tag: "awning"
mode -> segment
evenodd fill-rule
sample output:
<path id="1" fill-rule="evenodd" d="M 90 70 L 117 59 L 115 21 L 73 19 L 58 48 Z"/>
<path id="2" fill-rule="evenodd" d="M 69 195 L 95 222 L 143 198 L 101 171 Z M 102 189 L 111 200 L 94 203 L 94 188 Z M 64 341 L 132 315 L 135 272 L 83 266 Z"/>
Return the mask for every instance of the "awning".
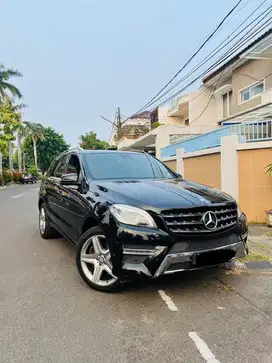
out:
<path id="1" fill-rule="evenodd" d="M 232 123 L 235 123 L 261 121 L 267 119 L 272 118 L 272 103 L 261 106 L 260 106 L 250 110 L 234 115 L 223 120 L 218 123 L 220 124 L 224 124 L 224 125 Z"/>

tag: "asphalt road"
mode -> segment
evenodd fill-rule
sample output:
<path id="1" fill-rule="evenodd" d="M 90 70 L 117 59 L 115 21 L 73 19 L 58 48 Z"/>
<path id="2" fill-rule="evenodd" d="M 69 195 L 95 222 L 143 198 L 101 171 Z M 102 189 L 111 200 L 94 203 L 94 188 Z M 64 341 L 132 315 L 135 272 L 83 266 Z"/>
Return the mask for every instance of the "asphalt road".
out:
<path id="1" fill-rule="evenodd" d="M 39 237 L 37 203 L 38 185 L 24 185 L 0 191 L 0 362 L 53 362 L 130 363 L 139 362 L 158 363 L 163 362 L 172 363 L 242 363 L 272 363 L 272 275 L 263 273 L 241 274 L 226 274 L 226 270 L 212 270 L 190 274 L 181 274 L 147 282 L 128 285 L 125 291 L 115 294 L 105 294 L 93 291 L 82 281 L 76 270 L 73 246 L 61 239 L 49 241 L 43 240 Z"/>

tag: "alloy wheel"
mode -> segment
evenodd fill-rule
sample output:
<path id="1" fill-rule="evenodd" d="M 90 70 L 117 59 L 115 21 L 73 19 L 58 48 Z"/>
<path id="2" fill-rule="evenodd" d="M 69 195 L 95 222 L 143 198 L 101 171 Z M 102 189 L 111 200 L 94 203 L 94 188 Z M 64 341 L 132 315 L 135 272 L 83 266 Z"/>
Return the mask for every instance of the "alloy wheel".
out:
<path id="1" fill-rule="evenodd" d="M 101 235 L 95 235 L 86 240 L 86 241 L 82 247 L 80 254 L 80 261 L 82 269 L 86 277 L 93 283 L 97 285 L 102 287 L 111 285 L 117 281 L 117 277 L 113 275 L 112 270 L 111 255 L 107 245 L 105 236 Z"/>

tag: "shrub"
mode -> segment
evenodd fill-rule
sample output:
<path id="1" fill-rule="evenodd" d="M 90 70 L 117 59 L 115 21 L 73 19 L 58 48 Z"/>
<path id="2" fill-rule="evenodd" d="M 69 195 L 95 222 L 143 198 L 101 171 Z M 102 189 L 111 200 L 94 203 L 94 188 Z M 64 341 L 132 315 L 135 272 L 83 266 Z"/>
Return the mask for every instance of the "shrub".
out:
<path id="1" fill-rule="evenodd" d="M 28 168 L 28 172 L 34 176 L 37 177 L 38 175 L 38 169 L 34 166 L 32 166 Z"/>
<path id="2" fill-rule="evenodd" d="M 154 122 L 152 125 L 152 129 L 154 129 L 160 126 L 161 124 L 158 122 Z"/>
<path id="3" fill-rule="evenodd" d="M 16 183 L 18 183 L 20 180 L 22 176 L 22 173 L 18 172 L 13 172 L 13 181 Z"/>
<path id="4" fill-rule="evenodd" d="M 13 174 L 11 172 L 4 170 L 3 171 L 3 176 L 4 184 L 5 184 L 9 183 L 13 181 Z"/>
<path id="5" fill-rule="evenodd" d="M 267 173 L 271 175 L 272 177 L 272 164 L 270 164 L 265 168 L 267 169 Z"/>

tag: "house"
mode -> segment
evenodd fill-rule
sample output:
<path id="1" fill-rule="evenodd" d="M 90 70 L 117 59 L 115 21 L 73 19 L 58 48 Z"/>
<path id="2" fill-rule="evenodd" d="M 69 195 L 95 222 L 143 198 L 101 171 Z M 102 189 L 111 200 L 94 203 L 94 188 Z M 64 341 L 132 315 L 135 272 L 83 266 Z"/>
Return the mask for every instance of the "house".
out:
<path id="1" fill-rule="evenodd" d="M 150 113 L 149 126 L 148 132 L 138 133 L 132 138 L 127 137 L 118 142 L 118 148 L 122 150 L 141 150 L 150 149 L 154 150 L 158 158 L 163 158 L 162 150 L 169 145 L 174 148 L 176 144 L 199 135 L 219 129 L 225 125 L 245 122 L 262 120 L 272 117 L 272 29 L 270 29 L 229 59 L 218 68 L 213 70 L 203 78 L 201 86 L 197 90 L 193 90 L 174 99 L 169 107 L 158 107 Z"/>
<path id="2" fill-rule="evenodd" d="M 150 131 L 151 127 L 150 116 L 150 111 L 146 111 L 141 113 L 136 114 L 125 120 L 121 122 L 121 127 L 119 133 L 117 131 L 117 127 L 113 126 L 109 142 L 110 145 L 120 148 L 128 144 L 128 145 Z"/>
<path id="3" fill-rule="evenodd" d="M 160 154 L 165 164 L 183 175 L 186 179 L 215 188 L 220 189 L 232 196 L 239 202 L 241 208 L 247 215 L 249 222 L 265 223 L 266 217 L 266 212 L 272 208 L 272 179 L 266 171 L 272 160 L 272 29 L 270 29 L 219 67 L 213 70 L 203 78 L 201 87 L 195 93 L 191 93 L 178 99 L 168 114 L 181 120 L 185 119 L 184 113 L 188 113 L 189 128 L 198 123 L 202 125 L 216 123 L 217 127 L 214 131 L 202 134 L 185 141 L 179 141 L 161 149 Z M 199 107 L 193 106 L 196 100 Z"/>
<path id="4" fill-rule="evenodd" d="M 169 107 L 158 107 L 150 113 L 150 131 L 133 140 L 126 140 L 126 142 L 118 143 L 118 149 L 123 150 L 150 150 L 154 152 L 159 159 L 161 157 L 160 150 L 164 147 L 179 140 L 184 140 L 195 136 L 212 130 L 218 127 L 218 125 L 203 125 L 195 124 L 191 126 L 187 127 L 187 121 L 174 116 L 173 117 L 169 116 Z"/>
<path id="5" fill-rule="evenodd" d="M 245 122 L 262 120 L 272 116 L 272 28 L 262 35 L 221 66 L 210 73 L 203 78 L 203 86 L 212 89 L 214 86 L 212 107 L 215 107 L 216 113 L 216 121 L 219 125 L 224 124 L 229 124 L 235 122 Z"/>
<path id="6" fill-rule="evenodd" d="M 234 56 L 229 59 L 218 68 L 213 70 L 202 79 L 202 84 L 199 89 L 179 98 L 173 102 L 173 106 L 168 112 L 168 116 L 174 117 L 181 122 L 187 123 L 188 128 L 198 125 L 202 127 L 213 126 L 215 130 L 223 126 L 230 125 L 236 125 L 272 119 L 272 28 L 248 45 Z M 271 123 L 260 123 L 255 127 L 251 127 L 244 136 L 251 139 L 253 133 L 259 134 L 271 134 Z M 172 145 L 169 141 L 168 147 L 161 151 L 159 155 L 175 155 L 175 150 L 181 147 L 181 140 Z"/>

